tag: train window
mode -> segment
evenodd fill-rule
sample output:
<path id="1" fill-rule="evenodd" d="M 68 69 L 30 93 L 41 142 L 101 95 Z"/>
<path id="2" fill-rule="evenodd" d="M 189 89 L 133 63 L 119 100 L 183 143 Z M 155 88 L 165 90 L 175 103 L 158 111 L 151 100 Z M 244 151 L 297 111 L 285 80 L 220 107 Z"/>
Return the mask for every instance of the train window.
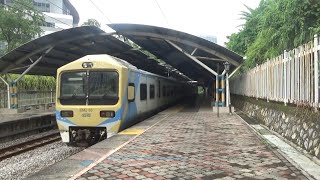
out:
<path id="1" fill-rule="evenodd" d="M 59 99 L 61 104 L 66 105 L 85 105 L 86 103 L 86 91 L 87 73 L 82 71 L 78 71 L 80 72 L 68 72 L 62 73 L 61 77 L 60 88 L 60 95 Z"/>
<path id="2" fill-rule="evenodd" d="M 167 87 L 166 95 L 169 96 L 170 96 L 170 91 L 171 87 Z"/>
<path id="3" fill-rule="evenodd" d="M 150 90 L 149 88 L 150 92 L 150 99 L 154 99 L 155 95 L 155 86 L 154 85 L 150 85 Z"/>
<path id="4" fill-rule="evenodd" d="M 89 73 L 82 71 L 77 71 L 79 72 L 73 71 L 75 72 L 66 72 L 62 73 L 61 78 L 60 102 L 61 104 L 66 105 L 84 105 L 88 103 L 88 105 L 113 105 L 117 103 L 119 98 L 118 96 L 118 92 L 119 76 L 117 72 L 113 71 L 89 71 Z"/>
<path id="5" fill-rule="evenodd" d="M 147 98 L 147 85 L 145 84 L 140 84 L 140 100 L 146 100 Z"/>
<path id="6" fill-rule="evenodd" d="M 163 97 L 167 96 L 166 95 L 166 88 L 167 87 L 163 86 L 163 92 L 162 90 L 163 94 Z"/>
<path id="7" fill-rule="evenodd" d="M 118 97 L 118 81 L 119 77 L 117 72 L 107 71 L 90 71 L 89 73 L 88 94 L 89 105 L 112 105 L 117 103 L 119 98 Z"/>

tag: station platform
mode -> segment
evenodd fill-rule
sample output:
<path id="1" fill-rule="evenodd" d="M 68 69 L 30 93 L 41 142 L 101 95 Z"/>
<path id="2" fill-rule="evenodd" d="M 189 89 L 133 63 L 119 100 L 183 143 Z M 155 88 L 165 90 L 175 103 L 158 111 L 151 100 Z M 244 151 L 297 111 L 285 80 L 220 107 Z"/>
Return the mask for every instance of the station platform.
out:
<path id="1" fill-rule="evenodd" d="M 165 179 L 275 179 L 306 179 L 302 172 L 296 168 L 280 154 L 263 141 L 248 124 L 237 115 L 226 113 L 220 114 L 219 119 L 212 111 L 212 109 L 206 99 L 198 98 L 194 104 L 178 105 L 168 109 L 144 121 L 129 128 L 114 136 L 39 172 L 27 178 L 30 179 L 77 179 L 81 180 L 98 179 L 122 179 L 126 180 L 133 179 L 154 179 L 158 180 Z"/>
<path id="2" fill-rule="evenodd" d="M 4 142 L 12 140 L 29 135 L 37 133 L 42 130 L 45 129 L 50 129 L 55 128 L 56 124 L 54 111 L 41 111 L 43 112 L 11 113 L 3 113 L 5 112 L 0 113 L 0 142 Z"/>

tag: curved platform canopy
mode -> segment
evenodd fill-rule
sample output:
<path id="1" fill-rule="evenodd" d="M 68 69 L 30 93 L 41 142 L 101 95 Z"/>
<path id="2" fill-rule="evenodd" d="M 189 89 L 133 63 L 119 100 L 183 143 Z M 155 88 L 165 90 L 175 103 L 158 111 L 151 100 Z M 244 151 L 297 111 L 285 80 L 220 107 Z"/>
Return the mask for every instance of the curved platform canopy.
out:
<path id="1" fill-rule="evenodd" d="M 223 62 L 227 61 L 231 63 L 233 69 L 242 63 L 242 57 L 225 48 L 198 37 L 185 33 L 169 29 L 154 26 L 131 24 L 110 24 L 109 26 L 117 32 L 107 33 L 96 27 L 88 26 L 84 26 L 60 31 L 38 38 L 23 45 L 17 48 L 0 58 L 0 74 L 11 73 L 55 76 L 56 69 L 83 56 L 90 54 L 108 54 L 125 60 L 139 68 L 150 72 L 164 76 L 169 76 L 181 80 L 198 80 L 207 81 L 214 78 L 216 74 L 221 73 L 223 69 Z M 220 69 L 219 72 L 217 70 L 219 65 Z"/>
<path id="2" fill-rule="evenodd" d="M 209 78 L 214 78 L 215 74 L 214 72 L 221 74 L 224 69 L 223 62 L 230 62 L 232 71 L 242 63 L 243 57 L 219 45 L 193 35 L 170 29 L 146 25 L 130 24 L 109 24 L 108 26 L 114 29 L 117 33 L 126 37 L 138 45 L 143 49 L 146 50 L 154 55 L 177 69 L 189 77 L 195 80 L 199 80 L 200 79 L 205 80 Z"/>
<path id="3" fill-rule="evenodd" d="M 57 69 L 58 68 L 68 63 L 87 55 L 94 54 L 108 54 L 125 60 L 141 69 L 161 75 L 166 75 L 166 68 L 163 66 L 159 66 L 156 61 L 150 61 L 149 57 L 143 53 L 133 48 L 125 42 L 121 41 L 114 36 L 114 33 L 107 33 L 96 27 L 92 26 L 83 26 L 64 30 L 40 37 L 21 46 L 13 50 L 0 58 L 0 74 L 11 73 L 20 74 L 29 69 L 26 74 L 37 75 L 55 76 Z"/>

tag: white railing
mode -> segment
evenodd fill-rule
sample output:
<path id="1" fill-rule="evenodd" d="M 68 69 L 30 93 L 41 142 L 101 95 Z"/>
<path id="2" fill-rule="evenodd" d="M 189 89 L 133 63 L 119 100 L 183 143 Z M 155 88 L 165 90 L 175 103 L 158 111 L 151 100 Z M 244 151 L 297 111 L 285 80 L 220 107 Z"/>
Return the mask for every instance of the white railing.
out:
<path id="1" fill-rule="evenodd" d="M 320 44 L 319 39 L 316 35 L 313 41 L 300 46 L 279 56 L 273 59 L 269 60 L 263 64 L 259 65 L 243 74 L 236 76 L 230 80 L 230 87 L 231 93 L 241 95 L 275 101 L 296 104 L 303 103 L 315 107 L 319 107 L 319 56 Z"/>

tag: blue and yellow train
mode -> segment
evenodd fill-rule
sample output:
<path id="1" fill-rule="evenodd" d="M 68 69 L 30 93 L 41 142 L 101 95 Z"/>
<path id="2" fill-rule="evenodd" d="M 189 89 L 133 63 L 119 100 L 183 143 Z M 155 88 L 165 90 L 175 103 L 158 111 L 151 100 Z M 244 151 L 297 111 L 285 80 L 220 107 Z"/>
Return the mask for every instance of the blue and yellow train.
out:
<path id="1" fill-rule="evenodd" d="M 86 143 L 93 144 L 99 141 L 112 136 L 124 129 L 138 122 L 142 117 L 156 112 L 164 108 L 180 99 L 189 95 L 193 92 L 193 86 L 187 83 L 179 82 L 172 79 L 153 74 L 139 69 L 125 61 L 118 58 L 107 55 L 88 55 L 59 68 L 57 72 L 56 118 L 58 126 L 63 142 L 70 144 Z"/>

